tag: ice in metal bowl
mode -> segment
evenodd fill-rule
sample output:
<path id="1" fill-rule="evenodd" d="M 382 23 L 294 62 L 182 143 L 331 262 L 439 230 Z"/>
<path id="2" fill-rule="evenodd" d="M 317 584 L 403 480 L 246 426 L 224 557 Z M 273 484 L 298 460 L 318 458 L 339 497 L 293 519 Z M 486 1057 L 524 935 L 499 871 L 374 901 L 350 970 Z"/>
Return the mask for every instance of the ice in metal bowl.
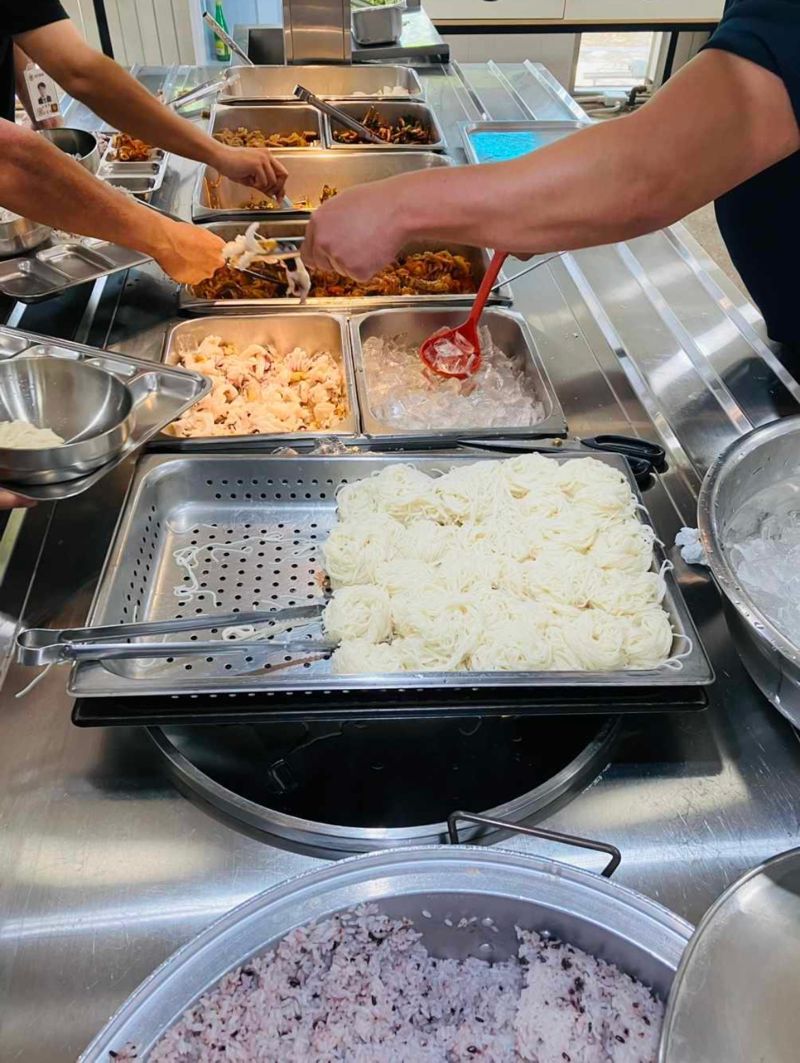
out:
<path id="1" fill-rule="evenodd" d="M 97 137 L 93 134 L 85 130 L 74 128 L 62 127 L 58 128 L 41 130 L 39 134 L 49 141 L 66 154 L 74 158 L 77 162 L 91 173 L 96 174 L 98 170 L 100 161 L 100 152 Z"/>
<path id="2" fill-rule="evenodd" d="M 127 441 L 131 429 L 133 401 L 129 389 L 114 375 L 81 361 L 43 355 L 17 357 L 0 364 L 0 421 L 24 421 L 41 428 L 48 428 L 65 440 L 63 445 L 42 449 L 0 448 L 0 481 L 21 484 L 42 484 L 62 482 L 83 476 L 111 460 Z"/>

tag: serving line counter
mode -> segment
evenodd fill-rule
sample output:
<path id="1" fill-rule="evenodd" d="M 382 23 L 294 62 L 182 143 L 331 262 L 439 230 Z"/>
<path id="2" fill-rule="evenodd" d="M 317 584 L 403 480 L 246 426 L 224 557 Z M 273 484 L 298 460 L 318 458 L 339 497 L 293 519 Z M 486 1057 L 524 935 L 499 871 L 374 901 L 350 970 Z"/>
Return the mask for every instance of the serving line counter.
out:
<path id="1" fill-rule="evenodd" d="M 648 894 L 693 923 L 743 870 L 796 843 L 800 802 L 800 751 L 794 731 L 755 691 L 731 645 L 716 592 L 703 572 L 680 564 L 675 571 L 716 672 L 707 711 L 665 713 L 608 719 L 457 721 L 399 724 L 391 743 L 384 732 L 323 730 L 277 735 L 278 756 L 269 741 L 254 753 L 248 732 L 212 730 L 79 729 L 73 726 L 64 670 L 54 669 L 24 698 L 15 698 L 31 673 L 11 664 L 0 693 L 0 1025 L 4 1059 L 72 1060 L 133 988 L 173 950 L 231 907 L 267 887 L 347 852 L 439 838 L 447 797 L 478 812 L 503 803 L 549 827 L 612 842 L 624 855 L 615 880 Z M 706 469 L 720 449 L 752 427 L 799 409 L 800 390 L 781 368 L 765 340 L 760 316 L 680 226 L 622 245 L 568 255 L 513 285 L 514 307 L 527 320 L 574 437 L 619 432 L 663 443 L 670 468 L 646 493 L 645 501 L 662 540 L 670 544 L 682 524 L 694 525 L 697 490 Z M 84 495 L 7 519 L 3 536 L 2 639 L 22 614 L 27 625 L 71 626 L 83 623 L 133 469 L 129 461 Z M 1 304 L 0 321 L 41 333 L 103 346 L 140 358 L 159 358 L 165 333 L 178 322 L 175 286 L 147 265 L 38 305 Z M 574 120 L 576 107 L 539 67 L 426 68 L 419 73 L 453 155 L 463 161 L 459 125 L 484 118 Z M 189 218 L 195 167 L 174 159 L 156 203 Z M 208 71 L 141 70 L 142 80 L 170 96 L 203 80 Z M 503 843 L 519 851 L 557 856 L 597 871 L 600 858 L 517 837 Z M 517 801 L 508 799 L 504 751 L 515 742 L 522 753 L 513 760 Z M 302 764 L 310 777 L 298 780 L 297 749 L 324 750 Z M 97 120 L 74 105 L 67 121 L 90 128 Z M 450 783 L 434 794 L 437 760 Z M 295 806 L 283 800 L 294 784 L 304 796 Z M 361 777 L 385 772 L 391 787 Z M 375 763 L 382 744 L 397 753 Z"/>

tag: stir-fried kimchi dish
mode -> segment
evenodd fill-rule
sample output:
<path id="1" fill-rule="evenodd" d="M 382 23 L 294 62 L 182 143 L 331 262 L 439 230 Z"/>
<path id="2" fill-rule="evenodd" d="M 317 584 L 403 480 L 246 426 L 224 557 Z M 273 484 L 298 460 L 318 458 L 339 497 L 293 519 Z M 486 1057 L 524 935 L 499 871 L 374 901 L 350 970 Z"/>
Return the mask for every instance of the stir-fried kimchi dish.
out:
<path id="1" fill-rule="evenodd" d="M 319 134 L 314 130 L 302 131 L 295 131 L 287 134 L 275 133 L 268 133 L 263 130 L 240 127 L 235 129 L 224 129 L 213 134 L 216 140 L 226 145 L 238 147 L 259 147 L 278 148 L 309 147 L 319 142 Z"/>
<path id="2" fill-rule="evenodd" d="M 370 107 L 359 121 L 388 144 L 430 144 L 434 142 L 435 135 L 432 129 L 418 117 L 411 115 L 402 115 L 394 123 L 381 114 L 375 107 Z M 358 133 L 340 126 L 333 125 L 333 138 L 340 143 L 368 143 Z"/>
<path id="3" fill-rule="evenodd" d="M 465 256 L 445 250 L 404 254 L 367 282 L 359 282 L 332 272 L 312 272 L 310 298 L 395 296 L 412 295 L 459 295 L 475 293 L 477 286 L 472 265 Z M 283 297 L 288 293 L 284 279 L 273 274 L 262 279 L 226 266 L 190 289 L 195 297 L 212 300 L 235 299 L 264 299 Z M 253 269 L 261 269 L 256 263 Z"/>
<path id="4" fill-rule="evenodd" d="M 336 427 L 349 412 L 343 372 L 339 360 L 327 351 L 310 352 L 300 346 L 282 353 L 272 344 L 250 344 L 242 348 L 215 335 L 208 335 L 196 348 L 179 354 L 176 362 L 179 366 L 201 373 L 212 381 L 212 390 L 166 430 L 177 437 L 219 436 L 327 431 Z"/>
<path id="5" fill-rule="evenodd" d="M 118 132 L 112 137 L 112 151 L 111 158 L 117 162 L 145 162 L 150 160 L 153 149 L 151 145 L 126 133 Z"/>

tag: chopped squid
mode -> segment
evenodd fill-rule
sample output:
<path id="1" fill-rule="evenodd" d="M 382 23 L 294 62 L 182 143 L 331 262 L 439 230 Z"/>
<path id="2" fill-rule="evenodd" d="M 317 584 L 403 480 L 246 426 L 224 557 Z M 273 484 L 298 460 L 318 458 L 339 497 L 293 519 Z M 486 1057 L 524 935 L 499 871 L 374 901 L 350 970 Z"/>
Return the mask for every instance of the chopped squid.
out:
<path id="1" fill-rule="evenodd" d="M 311 289 L 311 280 L 308 272 L 299 255 L 276 254 L 277 242 L 256 236 L 260 222 L 255 222 L 248 226 L 244 234 L 240 234 L 223 246 L 223 257 L 227 265 L 235 269 L 248 271 L 254 263 L 261 262 L 271 264 L 280 263 L 286 272 L 287 280 L 287 295 L 299 297 L 301 303 L 305 301 Z"/>

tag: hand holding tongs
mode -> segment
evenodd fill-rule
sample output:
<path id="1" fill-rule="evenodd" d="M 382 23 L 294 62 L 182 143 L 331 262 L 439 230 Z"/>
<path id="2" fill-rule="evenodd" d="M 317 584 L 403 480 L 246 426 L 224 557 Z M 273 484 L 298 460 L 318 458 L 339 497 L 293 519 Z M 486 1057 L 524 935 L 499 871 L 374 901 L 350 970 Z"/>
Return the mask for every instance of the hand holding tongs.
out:
<path id="1" fill-rule="evenodd" d="M 215 628 L 237 627 L 291 621 L 300 626 L 319 620 L 323 606 L 311 605 L 274 610 L 212 615 L 158 622 L 124 624 L 68 629 L 31 628 L 20 632 L 16 639 L 18 663 L 29 667 L 61 663 L 68 661 L 111 660 L 170 657 L 270 650 L 299 653 L 330 653 L 337 644 L 323 639 L 295 637 L 249 640 L 244 638 L 203 641 L 143 643 L 122 641 L 133 638 L 149 637 Z"/>
<path id="2" fill-rule="evenodd" d="M 293 92 L 294 96 L 332 118 L 340 124 L 351 130 L 370 143 L 386 146 L 387 142 L 382 139 L 366 126 L 330 103 L 322 100 L 301 85 L 295 85 Z"/>

